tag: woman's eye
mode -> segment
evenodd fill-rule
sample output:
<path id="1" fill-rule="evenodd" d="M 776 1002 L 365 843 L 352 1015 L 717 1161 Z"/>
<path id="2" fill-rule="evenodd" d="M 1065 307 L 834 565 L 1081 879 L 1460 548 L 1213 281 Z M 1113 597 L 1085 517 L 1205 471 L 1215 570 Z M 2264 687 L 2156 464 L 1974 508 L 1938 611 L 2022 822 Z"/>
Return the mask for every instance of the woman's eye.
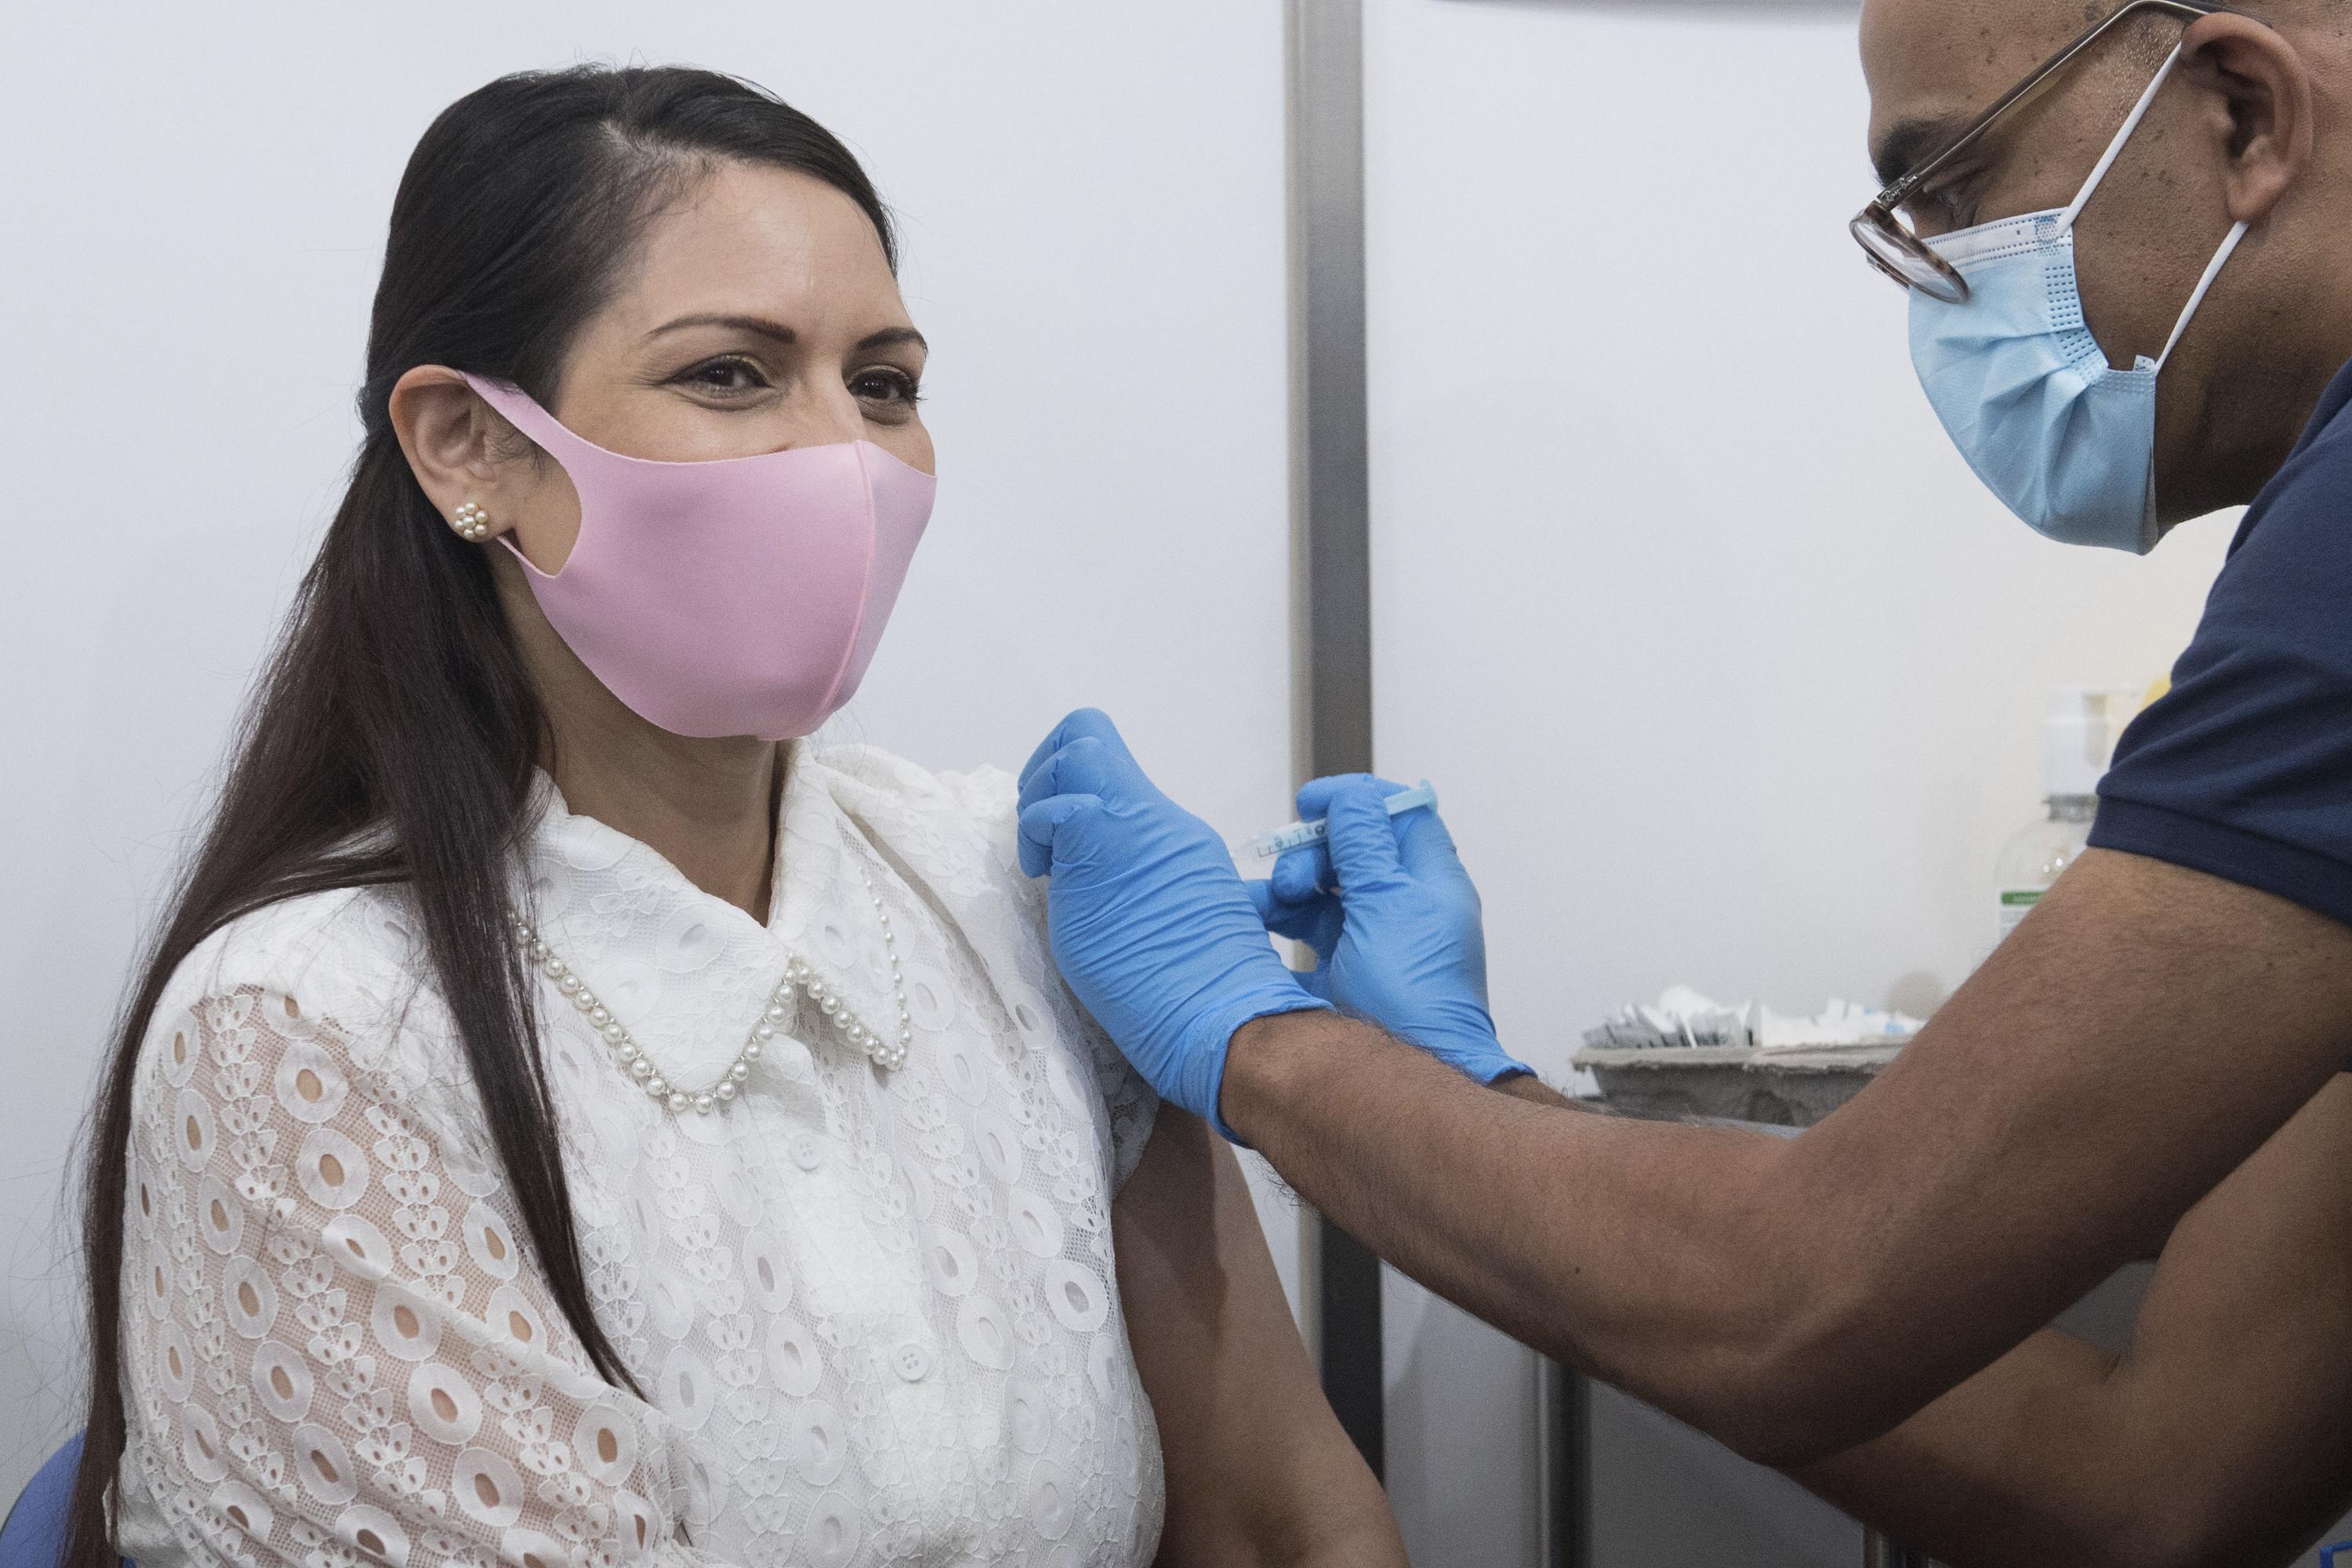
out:
<path id="1" fill-rule="evenodd" d="M 899 369 L 883 367 L 858 372 L 850 378 L 849 386 L 855 395 L 864 402 L 911 405 L 920 401 L 919 387 L 914 378 Z"/>
<path id="2" fill-rule="evenodd" d="M 768 386 L 767 380 L 751 362 L 739 358 L 725 358 L 707 362 L 689 370 L 680 379 L 684 382 L 709 390 L 728 393 L 739 393 Z"/>

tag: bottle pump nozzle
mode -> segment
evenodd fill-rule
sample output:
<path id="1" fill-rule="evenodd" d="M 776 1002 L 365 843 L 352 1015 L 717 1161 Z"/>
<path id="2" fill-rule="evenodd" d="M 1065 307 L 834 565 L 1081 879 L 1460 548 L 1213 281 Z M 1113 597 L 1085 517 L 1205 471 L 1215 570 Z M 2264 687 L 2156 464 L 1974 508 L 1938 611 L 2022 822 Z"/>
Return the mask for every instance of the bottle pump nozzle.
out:
<path id="1" fill-rule="evenodd" d="M 2132 691 L 2123 687 L 2074 686 L 2055 688 L 2052 692 L 2044 730 L 2043 780 L 2045 795 L 2053 798 L 2094 796 L 2112 757 L 2114 747 L 2131 714 Z"/>

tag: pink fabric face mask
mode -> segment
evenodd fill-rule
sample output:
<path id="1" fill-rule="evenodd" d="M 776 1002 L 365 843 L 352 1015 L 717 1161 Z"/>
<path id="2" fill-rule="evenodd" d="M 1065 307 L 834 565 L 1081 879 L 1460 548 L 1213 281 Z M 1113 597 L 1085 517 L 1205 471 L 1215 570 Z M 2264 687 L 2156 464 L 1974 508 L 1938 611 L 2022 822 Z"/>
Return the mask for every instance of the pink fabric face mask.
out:
<path id="1" fill-rule="evenodd" d="M 580 532 L 572 552 L 554 574 L 541 572 L 509 542 L 545 616 L 583 663 L 628 708 L 664 730 L 691 737 L 749 735 L 773 741 L 807 735 L 852 698 L 869 665 L 931 510 L 937 481 L 867 441 L 822 445 L 728 459 L 676 463 L 627 458 L 586 442 L 519 390 L 467 374 L 473 389 L 563 467 L 580 497 Z"/>

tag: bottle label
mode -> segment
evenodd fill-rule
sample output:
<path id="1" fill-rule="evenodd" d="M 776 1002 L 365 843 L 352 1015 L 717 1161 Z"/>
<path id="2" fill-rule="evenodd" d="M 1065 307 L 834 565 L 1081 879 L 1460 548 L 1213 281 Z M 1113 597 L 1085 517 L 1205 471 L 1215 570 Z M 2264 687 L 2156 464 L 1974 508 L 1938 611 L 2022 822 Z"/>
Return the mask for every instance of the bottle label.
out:
<path id="1" fill-rule="evenodd" d="M 2004 942 L 2043 897 L 2043 889 L 2001 889 L 1998 896 L 1998 940 Z"/>

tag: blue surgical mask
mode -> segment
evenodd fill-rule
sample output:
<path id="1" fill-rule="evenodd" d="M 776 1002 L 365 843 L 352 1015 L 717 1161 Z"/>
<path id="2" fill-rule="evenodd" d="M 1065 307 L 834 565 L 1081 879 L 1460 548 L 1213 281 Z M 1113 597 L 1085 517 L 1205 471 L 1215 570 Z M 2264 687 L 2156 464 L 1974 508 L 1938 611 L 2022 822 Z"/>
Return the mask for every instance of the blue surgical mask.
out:
<path id="1" fill-rule="evenodd" d="M 1910 341 L 1915 367 L 1931 404 L 1972 469 L 2020 519 L 2053 541 L 2147 552 L 2158 538 L 2152 469 L 2157 375 L 2248 226 L 2236 223 L 2211 259 L 2158 359 L 2138 355 L 2132 369 L 2115 370 L 2085 325 L 2073 254 L 2074 222 L 2139 122 L 2179 56 L 2177 48 L 2151 82 L 2071 204 L 1962 229 L 1927 242 L 1968 283 L 1968 300 L 1953 304 L 1915 289 L 1910 295 Z"/>

